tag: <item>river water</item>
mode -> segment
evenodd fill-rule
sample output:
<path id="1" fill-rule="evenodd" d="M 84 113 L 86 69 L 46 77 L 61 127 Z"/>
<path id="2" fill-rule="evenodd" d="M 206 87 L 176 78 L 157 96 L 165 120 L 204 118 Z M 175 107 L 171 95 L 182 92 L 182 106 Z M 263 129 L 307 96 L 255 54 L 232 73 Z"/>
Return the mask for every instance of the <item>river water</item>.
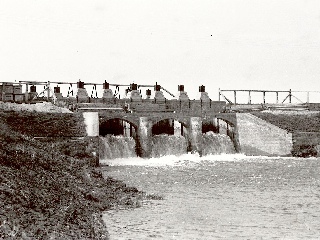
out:
<path id="1" fill-rule="evenodd" d="M 320 158 L 305 159 L 291 158 L 249 157 L 235 154 L 200 156 L 187 154 L 178 157 L 174 156 L 146 159 L 134 158 L 107 160 L 101 162 L 110 164 L 103 168 L 105 176 L 111 176 L 150 194 L 156 194 L 162 196 L 164 200 L 145 200 L 140 208 L 130 209 L 116 209 L 105 212 L 104 218 L 110 233 L 111 239 L 320 239 Z"/>

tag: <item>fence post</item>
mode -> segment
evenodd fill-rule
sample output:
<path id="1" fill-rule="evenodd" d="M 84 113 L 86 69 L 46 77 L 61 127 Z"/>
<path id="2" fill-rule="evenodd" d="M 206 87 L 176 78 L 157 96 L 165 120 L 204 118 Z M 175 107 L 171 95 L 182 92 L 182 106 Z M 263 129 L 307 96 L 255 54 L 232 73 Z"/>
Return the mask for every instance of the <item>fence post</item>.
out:
<path id="1" fill-rule="evenodd" d="M 292 101 L 292 93 L 290 88 L 289 93 L 289 103 L 293 102 Z"/>

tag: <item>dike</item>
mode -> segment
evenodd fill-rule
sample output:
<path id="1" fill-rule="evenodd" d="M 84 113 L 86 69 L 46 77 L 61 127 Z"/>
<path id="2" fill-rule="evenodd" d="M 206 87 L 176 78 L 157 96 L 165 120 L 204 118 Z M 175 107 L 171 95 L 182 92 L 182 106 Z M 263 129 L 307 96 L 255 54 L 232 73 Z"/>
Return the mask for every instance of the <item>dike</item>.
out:
<path id="1" fill-rule="evenodd" d="M 320 157 L 320 111 L 307 111 L 309 110 L 301 111 L 294 111 L 268 110 L 260 112 L 253 112 L 251 113 L 260 119 L 273 125 L 292 135 L 292 144 L 291 155 L 297 157 Z"/>
<path id="2" fill-rule="evenodd" d="M 94 161 L 95 140 L 84 136 L 84 130 L 83 121 L 79 121 L 81 115 L 57 112 L 43 113 L 39 112 L 17 111 L 10 109 L 0 111 L 0 197 L 0 239 L 108 239 L 108 232 L 102 220 L 102 212 L 116 206 L 121 205 L 131 207 L 137 207 L 143 196 L 136 188 L 128 187 L 123 183 L 110 178 L 104 179 L 101 172 L 92 166 Z M 78 137 L 77 141 L 69 138 Z"/>

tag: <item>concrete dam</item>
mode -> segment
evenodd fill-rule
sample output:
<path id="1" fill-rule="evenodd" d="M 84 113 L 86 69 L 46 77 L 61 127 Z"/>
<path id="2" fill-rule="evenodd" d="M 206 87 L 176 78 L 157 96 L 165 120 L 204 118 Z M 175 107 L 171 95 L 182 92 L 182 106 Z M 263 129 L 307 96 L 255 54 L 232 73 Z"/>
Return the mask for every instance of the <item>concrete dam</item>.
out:
<path id="1" fill-rule="evenodd" d="M 281 156 L 287 156 L 291 154 L 292 146 L 292 134 L 248 113 L 234 113 L 226 111 L 226 101 L 212 101 L 205 90 L 204 86 L 199 86 L 200 100 L 190 100 L 182 85 L 178 86 L 179 94 L 178 99 L 169 100 L 165 98 L 159 85 L 154 85 L 155 97 L 151 99 L 147 91 L 147 98 L 143 99 L 136 85 L 132 85 L 130 99 L 114 99 L 111 89 L 105 88 L 103 103 L 83 102 L 77 104 L 77 111 L 83 112 L 88 136 L 102 136 L 113 135 L 130 137 L 134 140 L 120 144 L 123 148 L 135 149 L 136 155 L 146 158 L 159 156 L 158 152 L 165 151 L 169 154 L 181 154 L 189 152 L 196 153 L 200 155 L 228 153 L 242 153 L 246 155 Z"/>
<path id="2" fill-rule="evenodd" d="M 196 153 L 201 156 L 210 154 L 233 153 L 242 153 L 246 155 L 281 156 L 287 156 L 291 154 L 292 146 L 292 134 L 247 112 L 243 113 L 229 111 L 226 101 L 213 101 L 205 90 L 205 86 L 199 86 L 200 99 L 194 100 L 189 99 L 188 94 L 184 90 L 184 85 L 179 85 L 177 97 L 158 84 L 152 85 L 140 85 L 136 84 L 124 85 L 110 84 L 106 82 L 99 84 L 89 84 L 80 81 L 76 83 L 78 88 L 74 91 L 71 83 L 56 82 L 57 86 L 51 89 L 52 82 L 22 82 L 18 85 L 8 83 L 2 84 L 2 101 L 21 102 L 30 103 L 38 101 L 50 101 L 59 106 L 68 108 L 73 111 L 82 113 L 85 122 L 87 135 L 91 137 L 99 137 L 104 149 L 102 155 L 107 158 L 128 157 L 139 156 L 145 158 L 158 157 L 164 154 L 177 155 L 189 152 Z M 65 84 L 69 87 L 67 97 L 63 96 L 60 89 L 60 84 Z M 119 87 L 127 87 L 125 98 L 120 98 Z M 103 94 L 101 98 L 97 98 L 97 85 L 102 85 Z M 144 98 L 141 93 L 141 87 L 153 88 L 153 98 L 151 89 L 147 89 Z M 40 94 L 36 90 L 36 84 L 44 85 L 44 89 Z M 90 98 L 85 85 L 92 85 L 93 89 Z M 174 99 L 167 99 L 163 93 L 171 95 Z M 25 84 L 25 93 L 22 93 L 22 84 Z M 115 91 L 112 91 L 111 86 L 115 87 Z"/>

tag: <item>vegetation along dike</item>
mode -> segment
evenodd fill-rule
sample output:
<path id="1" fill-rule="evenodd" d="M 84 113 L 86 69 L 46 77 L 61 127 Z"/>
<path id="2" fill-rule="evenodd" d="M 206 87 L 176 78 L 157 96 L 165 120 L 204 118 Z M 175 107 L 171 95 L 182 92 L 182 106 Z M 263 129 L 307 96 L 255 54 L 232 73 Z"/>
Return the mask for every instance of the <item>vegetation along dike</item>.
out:
<path id="1" fill-rule="evenodd" d="M 99 169 L 95 167 L 96 157 L 94 153 L 96 147 L 93 138 L 84 137 L 85 133 L 82 116 L 75 113 L 62 113 L 53 109 L 46 112 L 24 109 L 17 110 L 11 107 L 0 110 L 0 200 L 0 239 L 109 239 L 107 230 L 102 220 L 102 212 L 116 206 L 135 207 L 139 206 L 139 202 L 146 196 L 135 188 L 127 187 L 124 183 L 110 178 L 104 179 Z"/>

